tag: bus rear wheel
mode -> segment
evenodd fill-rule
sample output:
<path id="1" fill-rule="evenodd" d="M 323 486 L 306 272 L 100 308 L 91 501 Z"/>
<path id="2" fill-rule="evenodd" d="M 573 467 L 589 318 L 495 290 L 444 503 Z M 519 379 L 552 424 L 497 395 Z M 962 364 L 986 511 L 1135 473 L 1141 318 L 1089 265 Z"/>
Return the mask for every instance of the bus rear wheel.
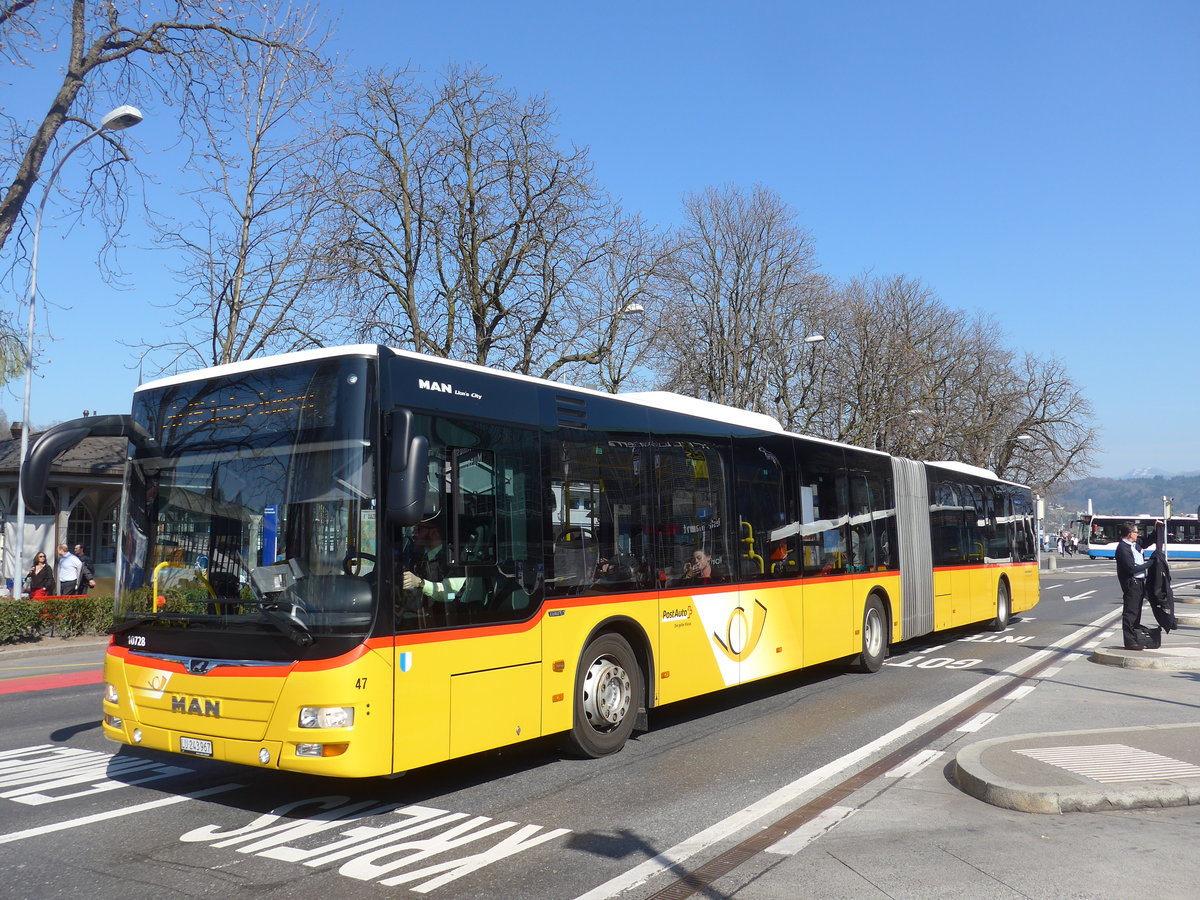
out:
<path id="1" fill-rule="evenodd" d="M 997 616 L 988 624 L 991 630 L 997 632 L 1003 631 L 1007 626 L 1011 617 L 1011 598 L 1007 582 L 1000 580 L 997 591 Z"/>
<path id="2" fill-rule="evenodd" d="M 882 603 L 878 597 L 872 594 L 868 599 L 864 609 L 861 632 L 862 650 L 855 659 L 854 666 L 857 670 L 869 673 L 877 672 L 881 667 L 886 656 L 888 643 L 887 621 Z"/>
<path id="3" fill-rule="evenodd" d="M 639 700 L 642 695 L 642 675 L 631 647 L 624 638 L 616 634 L 603 634 L 589 643 L 581 656 L 576 676 L 573 726 L 567 737 L 567 748 L 576 755 L 595 759 L 614 753 L 622 748 L 632 732 L 639 708 Z"/>

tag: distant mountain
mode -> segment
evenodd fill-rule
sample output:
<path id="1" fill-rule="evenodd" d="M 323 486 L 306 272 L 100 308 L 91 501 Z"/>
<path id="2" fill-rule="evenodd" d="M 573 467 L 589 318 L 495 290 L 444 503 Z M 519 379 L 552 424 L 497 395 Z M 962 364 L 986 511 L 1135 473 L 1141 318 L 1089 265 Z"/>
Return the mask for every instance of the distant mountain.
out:
<path id="1" fill-rule="evenodd" d="M 1173 498 L 1173 512 L 1177 514 L 1196 513 L 1200 504 L 1200 472 L 1184 475 L 1157 475 L 1149 477 L 1093 478 L 1080 479 L 1057 488 L 1047 495 L 1048 505 L 1062 506 L 1066 515 L 1073 516 L 1075 512 L 1086 511 L 1089 498 L 1096 514 L 1126 515 L 1143 514 L 1161 514 L 1164 496 Z"/>
<path id="2" fill-rule="evenodd" d="M 1122 480 L 1150 478 L 1158 477 L 1163 478 L 1171 478 L 1174 474 L 1154 467 L 1142 467 L 1130 471 L 1121 477 Z"/>

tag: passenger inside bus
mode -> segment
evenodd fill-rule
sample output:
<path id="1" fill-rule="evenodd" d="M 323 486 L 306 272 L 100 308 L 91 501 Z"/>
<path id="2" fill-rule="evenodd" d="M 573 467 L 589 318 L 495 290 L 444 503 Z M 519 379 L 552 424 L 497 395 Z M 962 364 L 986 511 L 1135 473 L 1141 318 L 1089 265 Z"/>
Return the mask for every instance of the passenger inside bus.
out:
<path id="1" fill-rule="evenodd" d="M 727 576 L 722 572 L 720 566 L 705 549 L 700 548 L 693 551 L 691 558 L 684 563 L 682 576 L 674 583 L 680 586 L 700 585 L 723 582 L 728 580 Z"/>

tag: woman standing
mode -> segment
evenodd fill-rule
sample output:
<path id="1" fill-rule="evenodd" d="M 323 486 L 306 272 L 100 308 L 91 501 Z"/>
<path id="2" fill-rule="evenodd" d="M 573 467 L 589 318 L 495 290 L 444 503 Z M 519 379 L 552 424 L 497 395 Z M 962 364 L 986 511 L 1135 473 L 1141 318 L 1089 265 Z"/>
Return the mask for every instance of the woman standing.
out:
<path id="1" fill-rule="evenodd" d="M 38 598 L 50 595 L 54 589 L 54 572 L 47 562 L 47 558 L 44 552 L 39 552 L 35 555 L 33 564 L 26 577 L 28 581 L 29 595 L 33 598 Z"/>

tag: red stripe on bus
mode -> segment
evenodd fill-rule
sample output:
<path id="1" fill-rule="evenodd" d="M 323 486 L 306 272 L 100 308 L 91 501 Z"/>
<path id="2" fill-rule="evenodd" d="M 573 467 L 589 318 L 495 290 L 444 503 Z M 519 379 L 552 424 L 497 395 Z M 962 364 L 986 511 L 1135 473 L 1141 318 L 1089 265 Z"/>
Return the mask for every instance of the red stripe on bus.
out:
<path id="1" fill-rule="evenodd" d="M 54 675 L 30 676 L 0 681 L 0 695 L 61 688 L 102 683 L 104 672 L 100 669 Z"/>
<path id="2" fill-rule="evenodd" d="M 731 582 L 666 590 L 580 597 L 565 597 L 544 601 L 536 614 L 525 621 L 469 627 L 451 627 L 429 631 L 397 634 L 393 637 L 374 637 L 348 653 L 331 659 L 306 661 L 278 666 L 235 668 L 238 677 L 280 677 L 295 671 L 320 671 L 336 669 L 354 661 L 370 650 L 387 651 L 398 648 L 497 635 L 523 633 L 536 627 L 551 611 L 603 606 L 635 602 L 673 601 L 681 597 L 733 591 L 748 592 L 850 581 L 899 579 L 899 570 L 807 576 L 785 580 L 735 583 Z M 187 674 L 182 664 L 171 661 L 142 658 L 123 647 L 113 646 L 109 651 L 129 664 Z M 993 563 L 948 567 L 935 567 L 934 572 L 961 571 L 989 568 L 1033 568 L 1037 563 Z M 208 675 L 220 674 L 220 668 L 208 671 Z"/>
<path id="3" fill-rule="evenodd" d="M 955 566 L 935 566 L 933 570 L 936 573 L 941 572 L 964 571 L 972 571 L 1001 568 L 1010 569 L 1036 568 L 1036 563 L 1019 563 L 999 562 L 997 563 L 985 563 L 967 564 Z"/>

